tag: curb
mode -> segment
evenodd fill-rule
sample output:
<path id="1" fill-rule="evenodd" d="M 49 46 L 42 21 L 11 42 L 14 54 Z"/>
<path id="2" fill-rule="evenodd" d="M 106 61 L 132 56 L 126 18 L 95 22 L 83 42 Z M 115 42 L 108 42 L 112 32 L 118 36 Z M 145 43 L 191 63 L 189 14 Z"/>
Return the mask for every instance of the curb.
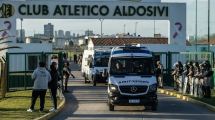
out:
<path id="1" fill-rule="evenodd" d="M 65 102 L 65 97 L 63 97 L 63 98 L 60 104 L 59 104 L 57 112 L 50 112 L 40 117 L 33 119 L 36 120 L 47 120 L 53 117 L 59 113 L 59 111 L 60 113 L 63 108 L 64 108 Z"/>
<path id="2" fill-rule="evenodd" d="M 200 105 L 201 106 L 205 107 L 210 110 L 214 112 L 215 112 L 215 106 L 208 104 L 198 100 L 193 99 L 190 97 L 183 95 L 182 95 L 178 93 L 170 92 L 172 91 L 162 89 L 158 89 L 158 92 L 164 94 L 176 97 L 176 98 L 189 102 Z"/>

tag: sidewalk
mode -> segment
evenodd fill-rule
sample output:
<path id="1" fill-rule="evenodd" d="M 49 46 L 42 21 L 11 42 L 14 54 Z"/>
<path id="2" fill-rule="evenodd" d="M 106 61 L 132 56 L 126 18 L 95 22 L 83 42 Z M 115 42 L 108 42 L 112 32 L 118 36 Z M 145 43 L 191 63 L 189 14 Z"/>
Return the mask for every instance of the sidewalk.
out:
<path id="1" fill-rule="evenodd" d="M 63 98 L 61 102 L 58 104 L 58 108 L 57 112 L 50 112 L 40 117 L 33 119 L 36 120 L 46 120 L 50 119 L 55 116 L 59 113 L 60 113 L 63 108 L 64 108 L 65 102 L 65 98 Z"/>
<path id="2" fill-rule="evenodd" d="M 200 98 L 192 96 L 186 94 L 184 95 L 180 93 L 179 92 L 174 90 L 173 87 L 164 87 L 164 89 L 158 89 L 158 92 L 164 94 L 176 97 L 177 98 L 182 100 L 191 102 L 202 106 L 206 107 L 210 110 L 215 112 L 215 90 L 212 90 L 212 94 L 211 98 Z"/>

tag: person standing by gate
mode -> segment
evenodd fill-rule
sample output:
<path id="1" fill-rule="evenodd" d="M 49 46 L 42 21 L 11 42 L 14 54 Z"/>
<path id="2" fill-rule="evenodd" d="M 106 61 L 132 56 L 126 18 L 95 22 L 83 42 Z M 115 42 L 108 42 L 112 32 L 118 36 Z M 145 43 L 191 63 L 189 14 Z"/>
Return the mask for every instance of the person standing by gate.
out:
<path id="1" fill-rule="evenodd" d="M 45 63 L 40 61 L 39 66 L 36 70 L 35 69 L 32 75 L 32 78 L 34 82 L 32 93 L 32 97 L 31 104 L 30 108 L 26 111 L 28 112 L 32 112 L 34 111 L 34 107 L 37 99 L 39 95 L 40 99 L 40 110 L 42 113 L 44 109 L 45 99 L 46 92 L 48 88 L 48 83 L 51 79 L 50 73 L 46 70 L 45 65 Z"/>
<path id="2" fill-rule="evenodd" d="M 50 93 L 51 91 L 51 97 L 53 102 L 53 106 L 55 106 L 48 111 L 52 112 L 56 112 L 57 108 L 57 94 L 58 82 L 61 80 L 60 75 L 57 70 L 57 64 L 56 62 L 52 62 L 52 64 L 50 66 L 50 74 L 52 79 L 51 80 L 49 83 Z"/>
<path id="3" fill-rule="evenodd" d="M 157 64 L 156 71 L 156 77 L 158 85 L 159 88 L 163 88 L 163 65 L 159 62 L 161 61 L 157 61 L 157 62 L 156 66 Z"/>

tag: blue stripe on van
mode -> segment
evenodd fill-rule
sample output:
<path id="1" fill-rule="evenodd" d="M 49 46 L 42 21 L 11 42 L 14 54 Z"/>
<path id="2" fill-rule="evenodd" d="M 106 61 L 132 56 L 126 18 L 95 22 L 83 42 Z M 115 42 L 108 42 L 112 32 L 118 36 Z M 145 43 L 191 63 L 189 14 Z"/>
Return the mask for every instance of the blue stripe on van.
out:
<path id="1" fill-rule="evenodd" d="M 129 53 L 141 53 L 150 54 L 152 53 L 148 50 L 116 50 L 118 51 L 113 51 L 112 55 L 113 53 L 113 55 L 116 54 Z"/>

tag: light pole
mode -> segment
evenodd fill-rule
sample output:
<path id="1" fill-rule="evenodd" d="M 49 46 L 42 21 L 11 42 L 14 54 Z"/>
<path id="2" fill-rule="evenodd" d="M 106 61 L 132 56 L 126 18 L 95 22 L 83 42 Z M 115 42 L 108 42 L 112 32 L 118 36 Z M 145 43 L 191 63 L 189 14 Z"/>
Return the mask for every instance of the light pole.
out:
<path id="1" fill-rule="evenodd" d="M 208 53 L 210 50 L 210 0 L 208 0 Z"/>
<path id="2" fill-rule="evenodd" d="M 135 22 L 135 36 L 137 36 L 137 26 L 138 22 Z"/>
<path id="3" fill-rule="evenodd" d="M 103 23 L 104 19 L 99 19 L 101 24 L 101 28 L 100 31 L 101 33 L 100 34 L 102 39 L 103 33 Z"/>
<path id="4" fill-rule="evenodd" d="M 123 25 L 124 30 L 124 34 L 125 36 L 126 28 L 126 24 Z"/>
<path id="5" fill-rule="evenodd" d="M 154 19 L 154 37 L 156 33 L 156 24 Z"/>
<path id="6" fill-rule="evenodd" d="M 21 38 L 23 37 L 22 30 L 22 26 L 23 18 L 20 18 L 21 22 L 21 25 L 20 36 L 21 39 L 20 40 L 21 43 L 23 39 Z"/>
<path id="7" fill-rule="evenodd" d="M 198 33 L 197 28 L 198 30 L 197 26 L 198 28 L 197 24 L 198 20 L 197 22 L 198 15 L 197 17 L 198 13 L 197 12 L 198 7 L 197 0 L 196 1 L 196 12 L 195 25 L 195 50 L 197 53 L 197 33 L 198 35 L 197 31 Z"/>

